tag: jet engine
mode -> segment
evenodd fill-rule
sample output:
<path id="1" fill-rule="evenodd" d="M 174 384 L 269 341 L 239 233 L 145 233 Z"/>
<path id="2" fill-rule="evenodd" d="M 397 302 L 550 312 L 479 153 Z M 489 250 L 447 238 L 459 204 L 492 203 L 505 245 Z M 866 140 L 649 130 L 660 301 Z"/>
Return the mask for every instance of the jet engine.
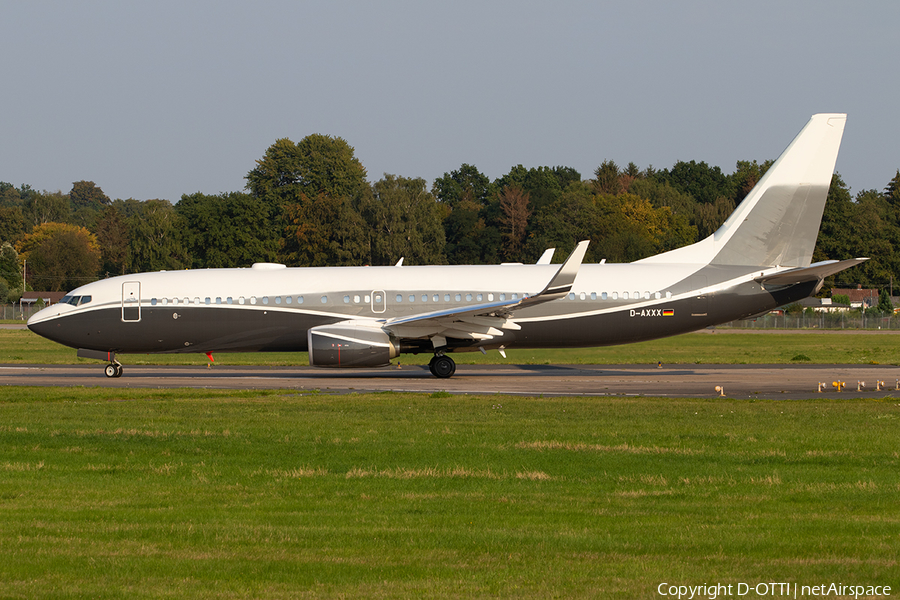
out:
<path id="1" fill-rule="evenodd" d="M 389 365 L 391 359 L 399 356 L 399 344 L 377 325 L 370 325 L 350 321 L 314 327 L 308 330 L 309 365 L 320 367 L 379 367 Z"/>

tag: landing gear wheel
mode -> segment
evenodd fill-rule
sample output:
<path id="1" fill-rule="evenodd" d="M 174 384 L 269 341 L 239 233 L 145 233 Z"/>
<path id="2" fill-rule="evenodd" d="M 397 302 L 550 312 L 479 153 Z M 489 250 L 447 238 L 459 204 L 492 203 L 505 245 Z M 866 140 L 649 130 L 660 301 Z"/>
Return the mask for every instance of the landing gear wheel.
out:
<path id="1" fill-rule="evenodd" d="M 121 377 L 123 372 L 123 368 L 121 364 L 117 363 L 111 363 L 106 366 L 104 371 L 106 376 L 110 378 L 116 378 Z"/>
<path id="2" fill-rule="evenodd" d="M 435 356 L 429 364 L 430 371 L 435 377 L 442 378 L 449 378 L 456 372 L 456 364 L 451 357 L 444 355 Z"/>

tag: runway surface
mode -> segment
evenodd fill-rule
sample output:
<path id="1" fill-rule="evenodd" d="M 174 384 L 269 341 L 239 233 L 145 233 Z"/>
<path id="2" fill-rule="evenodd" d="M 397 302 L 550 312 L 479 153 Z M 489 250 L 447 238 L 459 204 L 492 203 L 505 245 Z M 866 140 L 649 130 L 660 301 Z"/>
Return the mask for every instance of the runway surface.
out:
<path id="1" fill-rule="evenodd" d="M 431 393 L 442 391 L 458 394 L 505 394 L 535 396 L 576 395 L 580 396 L 629 395 L 713 398 L 722 395 L 715 387 L 723 388 L 726 397 L 788 399 L 859 397 L 883 398 L 900 397 L 900 367 L 884 365 L 638 365 L 461 365 L 451 379 L 437 379 L 423 366 L 405 366 L 401 368 L 338 370 L 304 367 L 263 367 L 215 366 L 211 368 L 179 366 L 125 366 L 122 378 L 106 378 L 103 373 L 103 365 L 93 365 L 0 365 L 0 385 L 61 386 L 140 388 L 279 389 L 333 393 L 397 391 Z M 839 392 L 832 384 L 838 380 L 847 385 Z M 884 390 L 876 390 L 877 381 L 884 381 Z M 820 383 L 824 383 L 823 391 L 818 391 Z"/>

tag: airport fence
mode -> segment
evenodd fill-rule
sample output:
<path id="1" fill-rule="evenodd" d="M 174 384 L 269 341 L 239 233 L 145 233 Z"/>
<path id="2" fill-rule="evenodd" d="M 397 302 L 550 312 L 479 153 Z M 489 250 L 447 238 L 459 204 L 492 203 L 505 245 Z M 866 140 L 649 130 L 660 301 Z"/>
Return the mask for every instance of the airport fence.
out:
<path id="1" fill-rule="evenodd" d="M 776 314 L 772 313 L 749 320 L 735 321 L 718 326 L 720 328 L 747 329 L 793 329 L 856 330 L 900 330 L 900 316 L 894 317 L 893 312 L 881 313 L 862 313 L 855 310 L 850 311 L 827 313 L 821 312 L 813 315 L 801 314 L 794 315 L 788 314 Z"/>
<path id="2" fill-rule="evenodd" d="M 23 304 L 0 304 L 0 320 L 13 320 L 25 322 L 32 315 L 42 309 L 44 306 L 39 306 Z"/>

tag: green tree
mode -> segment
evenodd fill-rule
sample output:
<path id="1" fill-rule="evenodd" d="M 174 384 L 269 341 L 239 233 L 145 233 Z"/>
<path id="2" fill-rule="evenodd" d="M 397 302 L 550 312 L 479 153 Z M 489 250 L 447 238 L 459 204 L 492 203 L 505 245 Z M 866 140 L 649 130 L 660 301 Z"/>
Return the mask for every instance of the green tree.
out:
<path id="1" fill-rule="evenodd" d="M 85 228 L 65 223 L 46 223 L 38 226 L 19 243 L 18 251 L 23 259 L 27 261 L 28 274 L 32 288 L 39 290 L 54 291 L 65 291 L 79 286 L 96 279 L 99 266 L 100 252 L 96 237 Z"/>
<path id="2" fill-rule="evenodd" d="M 445 210 L 444 226 L 446 241 L 446 253 L 449 264 L 478 264 L 499 262 L 501 258 L 502 238 L 498 225 L 500 213 L 499 202 L 491 202 L 493 188 L 488 177 L 478 171 L 476 167 L 464 163 L 459 169 L 445 174 L 433 183 L 432 192 Z"/>
<path id="3" fill-rule="evenodd" d="M 194 268 L 244 267 L 256 262 L 270 262 L 275 259 L 276 241 L 272 234 L 269 206 L 258 198 L 244 193 L 234 192 L 213 196 L 201 194 L 183 195 L 175 208 L 185 223 L 184 239 L 187 251 L 192 256 Z"/>
<path id="4" fill-rule="evenodd" d="M 126 269 L 132 272 L 141 272 L 184 269 L 190 266 L 191 262 L 183 242 L 184 225 L 183 220 L 168 200 L 153 199 L 141 203 L 141 209 L 127 219 L 130 243 Z"/>
<path id="5" fill-rule="evenodd" d="M 263 158 L 257 161 L 257 166 L 247 174 L 247 187 L 253 195 L 277 207 L 300 200 L 301 194 L 307 198 L 313 198 L 321 194 L 334 198 L 343 197 L 358 200 L 367 186 L 365 169 L 354 154 L 354 150 L 343 138 L 317 134 L 311 134 L 295 144 L 289 138 L 281 138 L 268 148 Z"/>
<path id="6" fill-rule="evenodd" d="M 311 199 L 301 193 L 299 201 L 286 204 L 284 210 L 285 227 L 279 255 L 281 261 L 292 266 L 340 266 L 369 264 L 370 260 L 369 235 L 367 224 L 349 198 L 345 197 L 332 198 L 322 193 Z"/>
<path id="7" fill-rule="evenodd" d="M 678 190 L 688 194 L 701 203 L 710 204 L 720 197 L 724 197 L 734 200 L 736 192 L 733 180 L 724 174 L 718 166 L 711 167 L 705 162 L 690 161 L 690 162 L 679 161 L 669 170 L 664 170 L 657 173 L 656 177 L 667 182 Z"/>
<path id="8" fill-rule="evenodd" d="M 892 314 L 894 309 L 892 302 L 887 289 L 886 288 L 882 288 L 877 306 L 877 310 L 882 313 Z"/>
<path id="9" fill-rule="evenodd" d="M 22 280 L 22 265 L 17 252 L 10 242 L 4 242 L 0 247 L 0 279 L 4 280 L 8 286 L 8 290 L 21 288 Z"/>
<path id="10" fill-rule="evenodd" d="M 427 190 L 425 179 L 417 178 L 413 179 L 386 174 L 384 178 L 373 185 L 373 194 L 363 206 L 362 213 L 371 230 L 372 264 L 379 265 L 393 264 L 403 256 L 405 264 L 441 264 L 447 261 L 444 255 L 445 239 L 440 208 L 435 199 Z"/>
<path id="11" fill-rule="evenodd" d="M 115 205 L 109 205 L 104 210 L 96 226 L 96 234 L 101 252 L 101 273 L 107 274 L 125 274 L 129 244 L 128 224 Z"/>
<path id="12" fill-rule="evenodd" d="M 25 234 L 25 220 L 20 206 L 0 206 L 0 241 L 6 241 L 13 242 L 18 240 Z"/>
<path id="13" fill-rule="evenodd" d="M 896 174 L 884 189 L 884 195 L 887 200 L 893 204 L 896 205 L 900 204 L 900 169 L 898 169 Z"/>
<path id="14" fill-rule="evenodd" d="M 71 216 L 71 208 L 69 197 L 59 192 L 45 193 L 29 192 L 23 201 L 23 213 L 27 229 L 40 225 L 53 222 L 58 223 L 68 222 Z"/>

